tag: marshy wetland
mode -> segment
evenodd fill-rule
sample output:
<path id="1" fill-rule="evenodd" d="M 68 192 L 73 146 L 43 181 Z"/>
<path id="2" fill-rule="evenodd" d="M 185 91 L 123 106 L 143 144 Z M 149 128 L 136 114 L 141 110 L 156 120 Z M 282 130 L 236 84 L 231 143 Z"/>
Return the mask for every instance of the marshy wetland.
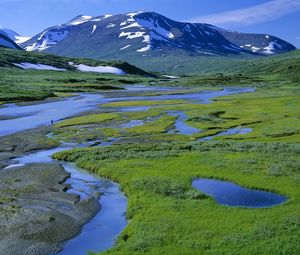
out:
<path id="1" fill-rule="evenodd" d="M 191 88 L 146 88 L 132 85 L 125 90 L 111 90 L 89 94 L 71 95 L 47 102 L 54 105 L 50 116 L 43 108 L 44 102 L 39 102 L 41 111 L 29 109 L 36 104 L 3 105 L 1 109 L 0 166 L 7 177 L 1 181 L 1 211 L 4 216 L 0 219 L 3 237 L 1 246 L 10 254 L 21 254 L 24 250 L 29 254 L 80 254 L 88 250 L 105 254 L 196 254 L 246 254 L 275 254 L 279 250 L 284 254 L 298 254 L 300 247 L 299 243 L 300 209 L 299 203 L 300 165 L 300 123 L 299 90 L 293 86 L 286 86 L 284 90 L 279 87 L 245 88 L 231 88 L 206 90 Z M 193 187 L 192 182 L 198 178 L 225 180 L 249 189 L 276 193 L 286 198 L 285 202 L 269 208 L 248 208 L 223 206 Z M 19 109 L 20 115 L 10 114 L 10 108 Z M 69 109 L 64 109 L 62 102 L 72 102 Z M 44 123 L 35 122 L 36 116 L 43 116 Z M 16 218 L 19 225 L 23 232 L 15 231 Z M 22 125 L 25 117 L 32 126 Z M 51 119 L 56 122 L 50 127 Z"/>

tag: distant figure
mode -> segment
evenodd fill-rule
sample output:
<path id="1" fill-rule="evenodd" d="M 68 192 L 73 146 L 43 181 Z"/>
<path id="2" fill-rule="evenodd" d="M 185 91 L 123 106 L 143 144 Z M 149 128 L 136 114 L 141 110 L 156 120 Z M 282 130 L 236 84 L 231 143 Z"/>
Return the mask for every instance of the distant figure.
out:
<path id="1" fill-rule="evenodd" d="M 54 123 L 54 120 L 51 120 L 51 124 L 53 127 Z"/>

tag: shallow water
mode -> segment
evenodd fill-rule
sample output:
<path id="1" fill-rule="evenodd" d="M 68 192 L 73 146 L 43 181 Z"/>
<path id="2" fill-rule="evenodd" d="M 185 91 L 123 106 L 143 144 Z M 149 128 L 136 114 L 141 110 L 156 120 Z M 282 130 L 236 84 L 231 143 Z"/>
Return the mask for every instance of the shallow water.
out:
<path id="1" fill-rule="evenodd" d="M 192 186 L 201 192 L 211 197 L 219 204 L 236 207 L 257 208 L 265 208 L 274 206 L 282 203 L 288 199 L 286 197 L 275 193 L 245 188 L 231 182 L 226 181 L 222 181 L 214 179 L 205 179 L 197 179 L 192 182 Z"/>
<path id="2" fill-rule="evenodd" d="M 79 235 L 66 242 L 62 251 L 57 254 L 61 255 L 77 255 L 85 254 L 86 251 L 92 251 L 99 252 L 108 249 L 114 244 L 115 238 L 122 230 L 126 225 L 126 220 L 125 216 L 127 204 L 127 199 L 123 193 L 119 190 L 119 185 L 111 181 L 93 175 L 84 170 L 77 167 L 71 163 L 56 161 L 51 158 L 51 154 L 77 147 L 84 147 L 84 145 L 76 146 L 75 143 L 72 147 L 64 146 L 48 150 L 40 151 L 17 158 L 13 159 L 16 163 L 7 167 L 8 168 L 15 167 L 31 163 L 60 163 L 71 176 L 66 182 L 66 183 L 71 185 L 71 188 L 66 192 L 79 195 L 81 200 L 86 199 L 92 195 L 100 192 L 99 202 L 101 205 L 101 209 L 83 228 Z M 113 141 L 105 142 L 102 144 L 109 146 Z"/>
<path id="3" fill-rule="evenodd" d="M 131 128 L 144 125 L 145 122 L 142 120 L 131 120 L 128 122 L 113 126 L 115 127 L 113 128 Z"/>
<path id="4" fill-rule="evenodd" d="M 223 132 L 221 132 L 215 135 L 203 137 L 198 140 L 201 141 L 207 141 L 211 140 L 215 137 L 217 137 L 229 135 L 246 134 L 252 132 L 252 129 L 250 128 L 234 127 L 236 128 L 231 128 Z"/>
<path id="5" fill-rule="evenodd" d="M 187 119 L 187 117 L 185 113 L 181 111 L 169 111 L 166 113 L 170 116 L 174 116 L 177 117 L 175 122 L 174 124 L 174 128 L 171 129 L 167 132 L 170 133 L 174 133 L 186 135 L 192 135 L 200 132 L 200 130 L 191 126 L 187 125 L 185 122 Z"/>
<path id="6" fill-rule="evenodd" d="M 93 109 L 96 107 L 102 97 L 101 95 L 89 94 L 82 94 L 82 95 L 69 98 L 52 102 L 41 103 L 32 105 L 18 106 L 13 104 L 5 105 L 0 111 L 0 115 L 13 116 L 17 116 L 17 118 L 13 119 L 4 120 L 0 121 L 0 136 L 6 135 L 33 128 L 44 125 L 49 125 L 51 122 L 51 120 L 56 121 L 60 120 L 79 113 Z"/>
<path id="7" fill-rule="evenodd" d="M 104 98 L 99 94 L 88 94 L 84 93 L 74 97 L 66 98 L 52 102 L 47 102 L 30 105 L 20 106 L 13 104 L 4 105 L 0 110 L 0 115 L 9 117 L 13 116 L 18 118 L 10 119 L 0 120 L 0 136 L 6 135 L 29 129 L 38 127 L 44 125 L 50 125 L 51 120 L 56 121 L 90 110 L 97 108 L 99 105 L 111 102 L 121 101 L 148 100 L 161 100 L 180 99 L 197 101 L 204 103 L 213 98 L 227 95 L 251 92 L 255 90 L 251 88 L 230 88 L 217 91 L 203 91 L 184 94 L 174 94 L 150 96 L 130 96 L 124 97 L 126 94 L 125 90 L 123 97 L 109 98 Z M 149 108 L 141 105 L 136 107 L 123 107 L 120 111 L 145 111 Z M 137 87 L 135 91 L 139 91 L 141 88 Z"/>
<path id="8" fill-rule="evenodd" d="M 116 236 L 120 233 L 127 224 L 125 216 L 127 204 L 127 200 L 124 194 L 120 192 L 119 185 L 110 181 L 100 180 L 95 177 L 94 182 L 98 183 L 99 188 L 96 190 L 102 193 L 101 194 L 99 201 L 101 205 L 101 210 L 86 224 L 84 226 L 80 234 L 72 239 L 66 242 L 62 251 L 57 254 L 60 255 L 80 255 L 85 254 L 86 251 L 91 251 L 98 252 L 106 250 L 112 247 L 115 241 Z M 64 165 L 66 170 L 72 169 L 76 169 L 77 173 L 81 173 L 84 171 L 71 164 L 72 165 Z M 78 178 L 82 178 L 81 174 Z"/>
<path id="9" fill-rule="evenodd" d="M 177 90 L 177 93 L 171 90 L 170 89 L 170 94 L 157 95 L 149 96 L 135 96 L 126 98 L 122 97 L 116 98 L 107 98 L 103 99 L 104 104 L 105 103 L 121 101 L 132 101 L 153 100 L 157 101 L 166 100 L 191 100 L 196 102 L 207 103 L 213 98 L 229 95 L 236 94 L 246 93 L 250 92 L 254 92 L 256 90 L 253 88 L 225 88 L 221 90 L 211 91 L 202 91 L 187 93 L 179 93 Z"/>

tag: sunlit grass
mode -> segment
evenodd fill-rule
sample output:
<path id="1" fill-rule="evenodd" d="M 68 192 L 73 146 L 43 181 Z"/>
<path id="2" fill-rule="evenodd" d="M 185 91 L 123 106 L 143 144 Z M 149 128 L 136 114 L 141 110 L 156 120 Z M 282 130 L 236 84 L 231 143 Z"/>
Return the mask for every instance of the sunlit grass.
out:
<path id="1" fill-rule="evenodd" d="M 119 114 L 115 113 L 99 113 L 101 114 L 96 114 L 88 115 L 80 117 L 68 119 L 60 122 L 55 125 L 57 128 L 64 127 L 79 125 L 97 123 L 99 123 L 114 119 L 118 118 L 119 116 Z"/>

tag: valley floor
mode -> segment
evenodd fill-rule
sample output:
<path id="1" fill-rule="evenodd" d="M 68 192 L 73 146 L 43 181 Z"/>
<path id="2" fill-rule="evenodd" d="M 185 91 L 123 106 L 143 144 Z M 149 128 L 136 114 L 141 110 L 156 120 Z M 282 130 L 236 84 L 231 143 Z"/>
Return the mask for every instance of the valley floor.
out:
<path id="1" fill-rule="evenodd" d="M 290 85 L 258 87 L 255 92 L 229 95 L 199 102 L 195 98 L 173 97 L 166 97 L 160 100 L 156 97 L 148 100 L 136 98 L 132 100 L 109 101 L 90 112 L 55 123 L 50 138 L 40 140 L 44 147 L 53 147 L 60 141 L 82 144 L 89 141 L 90 148 L 79 148 L 54 154 L 55 159 L 74 162 L 79 166 L 101 176 L 118 182 L 128 198 L 128 206 L 126 214 L 128 224 L 119 236 L 113 248 L 100 254 L 181 254 L 300 254 L 300 193 L 299 189 L 300 179 L 300 122 L 299 87 Z M 270 191 L 287 196 L 288 200 L 282 204 L 271 208 L 254 209 L 223 206 L 218 204 L 212 199 L 192 188 L 191 181 L 198 177 L 214 178 L 231 181 L 246 187 Z M 20 149 L 11 139 L 15 136 L 10 136 L 1 147 L 2 163 L 3 167 L 9 164 L 9 157 L 30 150 L 27 145 Z M 162 90 L 151 95 L 178 94 L 185 95 L 186 91 L 175 91 L 170 92 Z M 247 132 L 225 133 L 231 129 L 247 129 Z M 140 92 L 135 96 L 148 96 L 151 92 Z M 32 149 L 37 149 L 38 143 L 31 145 Z M 113 146 L 100 146 L 107 143 Z M 14 152 L 18 147 L 20 151 Z"/>

